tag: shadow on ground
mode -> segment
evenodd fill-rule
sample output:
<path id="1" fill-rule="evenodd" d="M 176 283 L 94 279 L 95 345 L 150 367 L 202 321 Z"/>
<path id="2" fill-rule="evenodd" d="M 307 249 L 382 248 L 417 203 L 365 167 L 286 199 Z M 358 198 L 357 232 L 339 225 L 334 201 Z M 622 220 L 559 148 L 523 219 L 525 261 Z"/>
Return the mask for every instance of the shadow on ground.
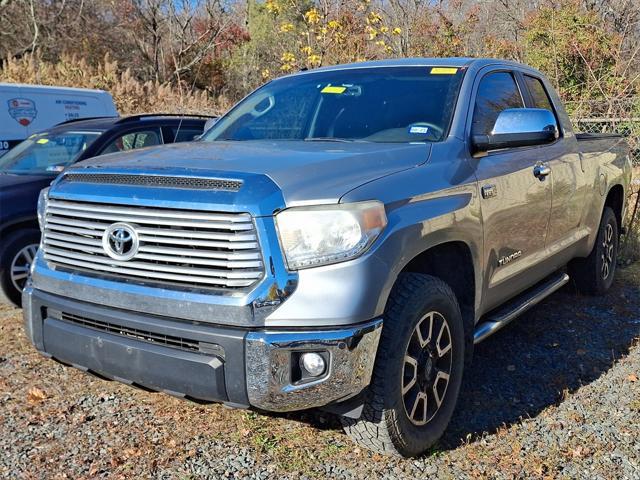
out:
<path id="1" fill-rule="evenodd" d="M 454 416 L 440 444 L 441 449 L 452 449 L 487 432 L 492 433 L 502 426 L 509 426 L 523 418 L 534 417 L 549 406 L 559 403 L 565 394 L 593 381 L 614 365 L 616 361 L 626 354 L 640 334 L 640 289 L 635 282 L 625 282 L 619 277 L 611 290 L 603 297 L 580 296 L 570 284 L 476 347 L 472 367 L 465 374 L 465 380 Z M 340 429 L 338 419 L 321 412 L 301 412 L 284 415 L 289 419 L 303 422 L 320 429 Z"/>
<path id="2" fill-rule="evenodd" d="M 615 362 L 627 353 L 640 333 L 640 302 L 639 287 L 619 280 L 604 297 L 581 297 L 570 284 L 505 328 L 476 347 L 473 364 L 466 377 L 455 414 L 441 443 L 443 448 L 454 448 L 466 439 L 472 439 L 484 432 L 492 432 L 504 425 L 508 426 L 521 418 L 534 417 L 547 407 L 561 401 L 565 392 L 572 392 L 596 379 L 612 367 Z"/>

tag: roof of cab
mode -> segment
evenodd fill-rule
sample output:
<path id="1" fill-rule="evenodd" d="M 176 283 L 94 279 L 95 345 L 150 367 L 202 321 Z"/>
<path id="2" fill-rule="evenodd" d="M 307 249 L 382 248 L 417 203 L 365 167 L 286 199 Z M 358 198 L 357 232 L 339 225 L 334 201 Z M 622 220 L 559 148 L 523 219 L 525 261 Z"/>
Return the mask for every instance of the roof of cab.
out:
<path id="1" fill-rule="evenodd" d="M 333 71 L 366 68 L 398 67 L 409 66 L 434 66 L 457 67 L 461 68 L 473 66 L 479 68 L 488 65 L 493 65 L 497 64 L 524 67 L 527 65 L 507 60 L 491 58 L 449 57 L 447 58 L 405 58 L 378 60 L 328 66 L 309 70 L 305 70 L 287 75 L 288 77 L 326 71 Z"/>

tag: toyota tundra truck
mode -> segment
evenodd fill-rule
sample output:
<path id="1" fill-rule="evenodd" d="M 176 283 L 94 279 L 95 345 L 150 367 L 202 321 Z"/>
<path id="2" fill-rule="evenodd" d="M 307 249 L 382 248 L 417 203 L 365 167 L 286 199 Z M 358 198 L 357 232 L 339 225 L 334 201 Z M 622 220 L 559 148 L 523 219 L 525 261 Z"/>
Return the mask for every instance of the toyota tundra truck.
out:
<path id="1" fill-rule="evenodd" d="M 43 237 L 22 297 L 27 336 L 43 355 L 99 376 L 193 400 L 271 413 L 321 408 L 339 415 L 347 432 L 358 444 L 380 452 L 406 456 L 420 455 L 441 437 L 452 415 L 473 346 L 570 281 L 584 294 L 603 294 L 612 284 L 631 173 L 628 145 L 617 136 L 575 134 L 558 95 L 540 72 L 521 64 L 495 59 L 391 59 L 323 68 L 278 78 L 257 89 L 224 115 L 199 141 L 106 156 L 72 165 L 41 195 L 37 212 Z"/>

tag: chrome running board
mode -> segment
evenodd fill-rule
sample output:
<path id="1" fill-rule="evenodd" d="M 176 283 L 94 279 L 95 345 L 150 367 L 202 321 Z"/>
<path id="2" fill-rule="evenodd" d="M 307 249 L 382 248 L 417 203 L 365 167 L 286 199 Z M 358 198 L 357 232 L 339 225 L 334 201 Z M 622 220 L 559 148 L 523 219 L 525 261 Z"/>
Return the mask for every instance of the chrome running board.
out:
<path id="1" fill-rule="evenodd" d="M 475 329 L 474 338 L 474 344 L 478 344 L 485 339 L 502 328 L 513 320 L 548 296 L 555 292 L 563 286 L 569 281 L 569 276 L 565 273 L 560 273 L 535 286 L 521 294 L 493 313 L 489 314 L 486 319 L 481 321 Z"/>

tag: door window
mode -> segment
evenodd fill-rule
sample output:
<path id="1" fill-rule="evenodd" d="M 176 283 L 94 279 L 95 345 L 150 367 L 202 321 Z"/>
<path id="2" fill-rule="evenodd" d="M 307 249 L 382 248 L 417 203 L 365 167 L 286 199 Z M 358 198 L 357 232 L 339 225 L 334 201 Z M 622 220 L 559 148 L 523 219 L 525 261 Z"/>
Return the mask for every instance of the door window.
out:
<path id="1" fill-rule="evenodd" d="M 477 135 L 489 135 L 493 128 L 499 114 L 504 110 L 512 108 L 524 108 L 524 103 L 522 97 L 512 74 L 507 72 L 497 72 L 489 74 L 482 78 L 477 93 L 472 124 L 472 134 Z"/>
<path id="2" fill-rule="evenodd" d="M 132 150 L 134 149 L 158 145 L 162 143 L 160 139 L 159 131 L 156 129 L 151 129 L 147 130 L 141 130 L 124 134 L 119 136 L 108 144 L 106 148 L 101 152 L 102 154 L 119 152 Z"/>
<path id="3" fill-rule="evenodd" d="M 530 93 L 532 98 L 534 108 L 546 109 L 553 112 L 552 104 L 544 87 L 541 81 L 537 78 L 525 75 L 525 82 Z"/>
<path id="4" fill-rule="evenodd" d="M 169 137 L 167 138 L 165 134 L 165 139 L 166 143 L 176 143 L 193 141 L 195 138 L 203 133 L 203 128 L 183 127 L 169 127 Z M 165 130 L 166 135 L 167 130 Z"/>
<path id="5" fill-rule="evenodd" d="M 546 89 L 541 81 L 537 78 L 528 75 L 524 75 L 525 82 L 530 93 L 534 108 L 539 108 L 551 111 L 556 116 L 552 103 Z M 555 126 L 557 131 L 560 131 L 557 120 L 556 118 Z"/>

